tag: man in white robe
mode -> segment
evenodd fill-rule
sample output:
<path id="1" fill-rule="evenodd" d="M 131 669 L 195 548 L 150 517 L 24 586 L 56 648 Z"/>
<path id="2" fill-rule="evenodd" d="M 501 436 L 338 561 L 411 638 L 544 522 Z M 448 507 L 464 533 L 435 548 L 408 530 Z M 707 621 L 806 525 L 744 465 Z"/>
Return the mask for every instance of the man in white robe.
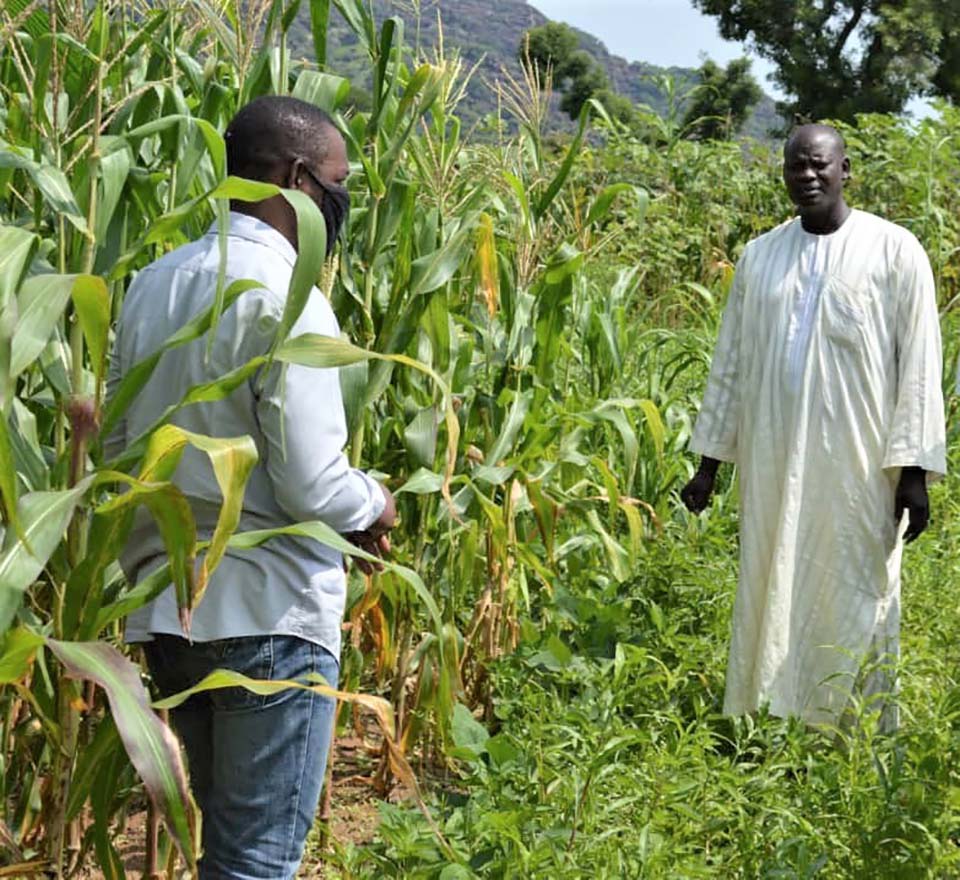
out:
<path id="1" fill-rule="evenodd" d="M 893 688 L 875 661 L 898 656 L 901 554 L 904 541 L 913 541 L 928 524 L 927 481 L 945 473 L 945 435 L 941 377 L 941 344 L 933 278 L 928 259 L 915 236 L 895 224 L 847 206 L 842 191 L 851 169 L 841 136 L 829 126 L 811 125 L 797 128 L 784 147 L 784 181 L 799 215 L 748 244 L 738 264 L 690 448 L 702 456 L 700 468 L 680 494 L 687 507 L 697 513 L 707 505 L 720 461 L 736 463 L 740 482 L 740 578 L 735 602 L 724 706 L 725 714 L 750 713 L 765 705 L 776 716 L 796 715 L 811 723 L 839 722 L 854 692 L 863 697 Z M 888 710 L 884 725 L 896 724 Z"/>

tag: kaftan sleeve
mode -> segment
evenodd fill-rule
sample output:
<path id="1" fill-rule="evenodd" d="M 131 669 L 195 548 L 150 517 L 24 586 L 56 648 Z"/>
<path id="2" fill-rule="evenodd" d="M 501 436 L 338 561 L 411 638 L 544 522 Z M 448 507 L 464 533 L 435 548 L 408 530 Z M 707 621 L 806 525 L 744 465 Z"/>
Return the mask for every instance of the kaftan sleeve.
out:
<path id="1" fill-rule="evenodd" d="M 933 276 L 929 261 L 919 242 L 911 236 L 902 245 L 895 275 L 897 309 L 896 328 L 897 376 L 896 402 L 887 441 L 883 464 L 884 468 L 919 466 L 935 478 L 945 475 L 946 469 L 944 405 L 941 380 L 942 362 L 941 339 Z"/>
<path id="2" fill-rule="evenodd" d="M 743 305 L 748 249 L 738 263 L 728 300 L 724 312 L 701 407 L 690 442 L 690 450 L 695 453 L 722 461 L 735 462 L 741 409 L 741 344 Z"/>

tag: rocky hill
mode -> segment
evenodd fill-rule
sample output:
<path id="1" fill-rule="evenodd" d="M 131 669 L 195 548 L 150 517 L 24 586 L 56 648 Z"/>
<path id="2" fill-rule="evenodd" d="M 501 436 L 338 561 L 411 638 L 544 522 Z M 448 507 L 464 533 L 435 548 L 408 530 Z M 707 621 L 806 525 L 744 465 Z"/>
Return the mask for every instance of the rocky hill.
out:
<path id="1" fill-rule="evenodd" d="M 420 0 L 371 0 L 377 22 L 395 15 L 404 21 L 405 43 L 429 50 L 437 41 L 441 26 L 445 47 L 457 47 L 468 66 L 480 64 L 470 83 L 461 113 L 468 123 L 496 109 L 495 95 L 489 84 L 499 77 L 503 68 L 519 73 L 516 54 L 524 30 L 546 23 L 549 19 L 525 0 Z M 668 111 L 668 100 L 656 79 L 663 74 L 675 78 L 681 95 L 694 83 L 694 69 L 677 67 L 663 68 L 640 62 L 631 62 L 610 53 L 602 42 L 590 34 L 577 30 L 583 48 L 599 62 L 606 71 L 615 90 L 637 103 L 647 104 L 660 114 Z M 362 59 L 356 37 L 337 13 L 332 12 L 328 41 L 328 68 L 347 77 L 359 88 L 365 88 L 366 65 Z M 779 124 L 773 101 L 766 95 L 745 127 L 745 133 L 762 138 Z M 304 8 L 290 35 L 291 49 L 304 55 L 312 54 L 308 12 Z M 557 124 L 562 127 L 565 121 L 558 115 Z"/>

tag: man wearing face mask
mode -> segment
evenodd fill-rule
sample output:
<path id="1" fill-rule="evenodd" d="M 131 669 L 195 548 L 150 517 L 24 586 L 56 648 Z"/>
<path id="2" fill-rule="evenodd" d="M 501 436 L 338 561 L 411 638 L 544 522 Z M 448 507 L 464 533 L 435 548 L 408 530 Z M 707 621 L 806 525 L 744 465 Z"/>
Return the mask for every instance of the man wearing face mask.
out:
<path id="1" fill-rule="evenodd" d="M 204 818 L 200 878 L 294 878 L 318 802 L 333 724 L 333 702 L 311 692 L 291 689 L 268 697 L 235 688 L 194 695 L 171 715 L 186 748 L 193 792 Z M 205 596 L 194 612 L 189 641 L 182 632 L 172 587 L 128 619 L 126 640 L 143 643 L 150 671 L 164 696 L 192 686 L 217 667 L 235 670 L 255 679 L 302 679 L 317 672 L 335 687 L 346 586 L 342 555 L 317 542 L 291 537 L 270 540 L 256 549 L 228 553 L 211 578 Z M 220 400 L 184 407 L 171 419 L 184 429 L 209 436 L 251 436 L 260 454 L 245 491 L 239 532 L 277 527 L 318 519 L 379 556 L 389 549 L 387 534 L 396 520 L 392 495 L 366 474 L 351 467 L 343 452 L 347 436 L 337 370 L 273 365 Z M 260 202 L 231 204 L 225 284 L 250 278 L 260 285 L 242 294 L 223 315 L 209 350 L 207 337 L 164 353 L 151 377 L 106 445 L 111 456 L 147 429 L 191 387 L 217 379 L 269 350 L 280 322 L 298 248 L 296 215 L 281 195 Z M 328 255 L 334 247 L 349 207 L 346 146 L 329 117 L 311 105 L 290 97 L 263 97 L 242 108 L 226 128 L 228 173 L 302 191 L 315 201 L 326 222 Z M 214 301 L 221 255 L 215 225 L 203 238 L 169 253 L 137 274 L 123 303 L 110 370 L 111 390 L 136 365 Z M 211 536 L 223 500 L 207 457 L 188 448 L 173 478 L 191 503 L 201 540 Z M 165 562 L 163 542 L 148 515 L 137 519 L 121 564 L 132 583 Z M 290 336 L 311 333 L 338 337 L 339 327 L 327 299 L 315 289 Z"/>

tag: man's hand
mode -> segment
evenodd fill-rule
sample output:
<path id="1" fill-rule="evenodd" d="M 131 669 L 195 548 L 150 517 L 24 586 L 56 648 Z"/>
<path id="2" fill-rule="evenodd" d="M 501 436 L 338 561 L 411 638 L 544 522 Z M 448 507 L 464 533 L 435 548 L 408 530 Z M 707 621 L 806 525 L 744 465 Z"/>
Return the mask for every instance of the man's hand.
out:
<path id="1" fill-rule="evenodd" d="M 389 553 L 391 546 L 389 538 L 387 533 L 395 526 L 397 518 L 395 500 L 391 492 L 385 487 L 381 487 L 385 497 L 385 506 L 379 518 L 367 529 L 363 531 L 349 533 L 343 536 L 351 543 L 373 556 L 382 559 Z M 369 575 L 383 570 L 383 565 L 376 562 L 354 557 L 353 562 L 364 574 Z M 344 563 L 346 569 L 346 557 Z"/>
<path id="2" fill-rule="evenodd" d="M 701 461 L 700 467 L 693 477 L 681 491 L 680 496 L 685 506 L 693 513 L 699 513 L 705 509 L 708 504 L 714 488 L 716 474 L 719 464 L 717 460 L 704 457 Z"/>
<path id="3" fill-rule="evenodd" d="M 349 542 L 367 553 L 380 559 L 389 553 L 391 548 L 389 537 L 385 534 L 374 537 L 368 531 L 363 532 L 355 532 L 343 535 Z M 350 557 L 353 563 L 362 573 L 369 575 L 384 570 L 381 562 L 368 560 L 358 557 Z M 347 559 L 345 556 L 344 565 L 346 570 Z"/>
<path id="4" fill-rule="evenodd" d="M 929 523 L 929 502 L 924 469 L 917 467 L 904 467 L 896 490 L 894 518 L 898 526 L 904 511 L 908 511 L 908 525 L 904 535 L 904 543 L 911 543 L 925 530 Z"/>

